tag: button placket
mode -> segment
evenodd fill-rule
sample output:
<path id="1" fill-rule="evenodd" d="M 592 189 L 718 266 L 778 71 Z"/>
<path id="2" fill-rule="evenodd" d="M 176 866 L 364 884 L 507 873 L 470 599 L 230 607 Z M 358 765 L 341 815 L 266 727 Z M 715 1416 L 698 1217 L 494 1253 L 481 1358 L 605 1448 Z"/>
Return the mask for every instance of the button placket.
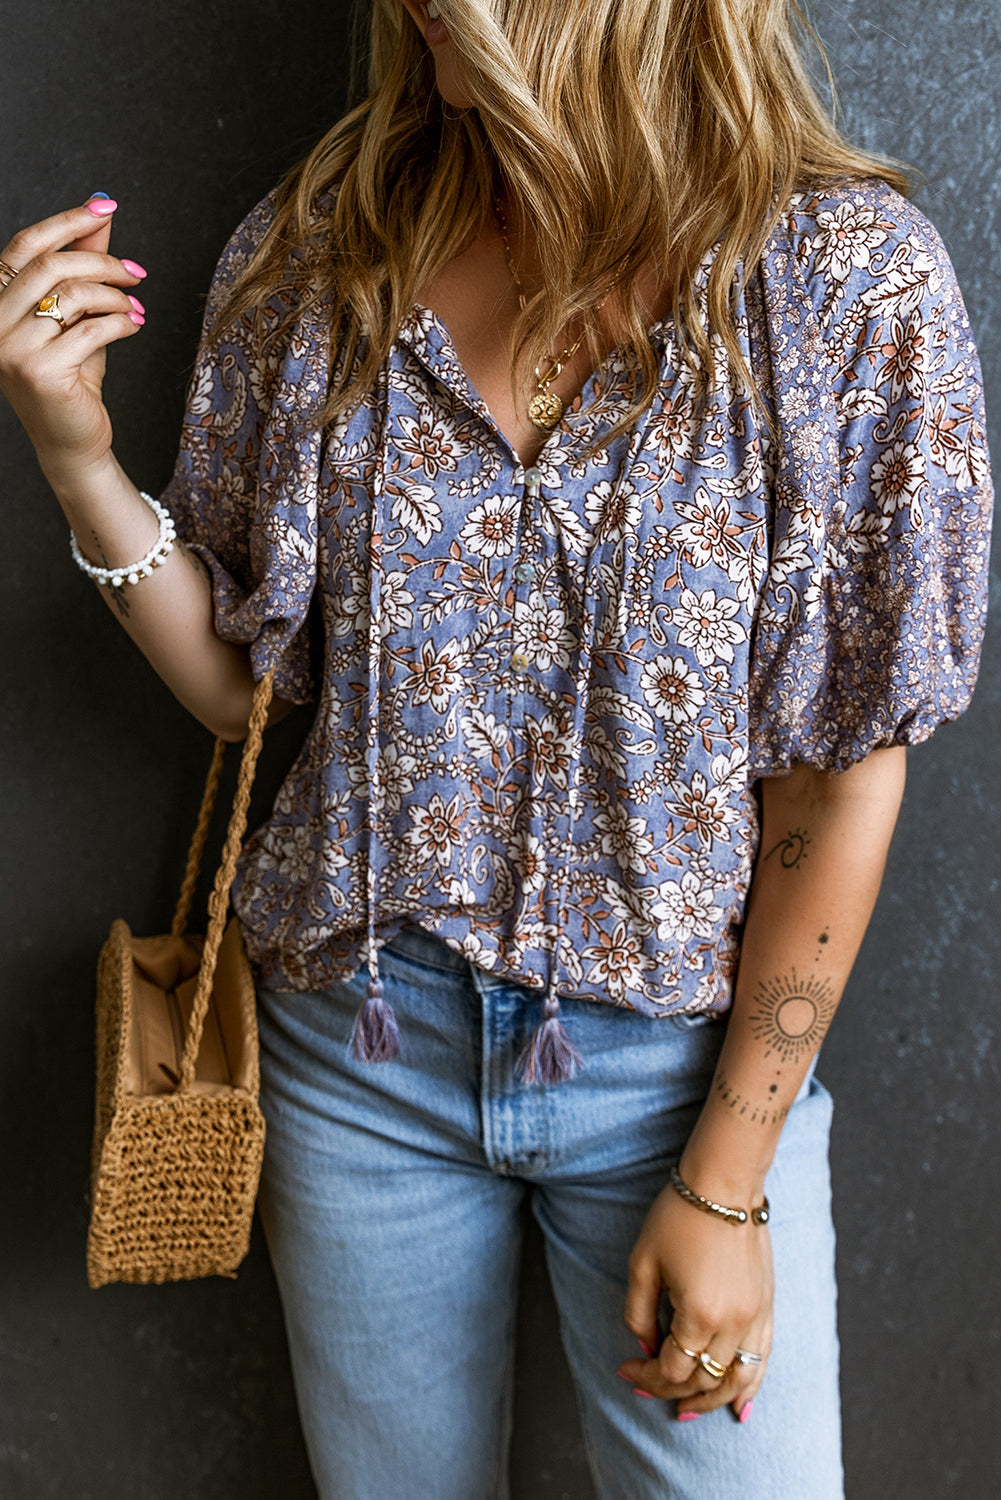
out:
<path id="1" fill-rule="evenodd" d="M 543 472 L 534 465 L 524 471 L 523 482 L 528 498 L 534 500 L 538 498 L 543 480 Z M 537 565 L 526 559 L 521 559 L 513 566 L 512 573 L 517 583 L 530 583 L 535 579 L 537 572 Z M 528 653 L 519 649 L 513 649 L 509 661 L 510 670 L 518 677 L 522 677 L 532 666 L 532 660 Z"/>

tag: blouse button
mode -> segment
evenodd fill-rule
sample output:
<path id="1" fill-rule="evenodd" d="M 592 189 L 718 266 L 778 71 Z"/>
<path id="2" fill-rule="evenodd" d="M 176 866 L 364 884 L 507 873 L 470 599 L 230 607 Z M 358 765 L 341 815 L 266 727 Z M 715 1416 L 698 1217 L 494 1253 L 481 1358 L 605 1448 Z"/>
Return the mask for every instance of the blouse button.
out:
<path id="1" fill-rule="evenodd" d="M 543 475 L 541 470 L 535 467 L 531 467 L 525 471 L 524 480 L 526 486 L 530 488 L 536 488 L 540 487 L 543 481 Z"/>
<path id="2" fill-rule="evenodd" d="M 530 658 L 523 652 L 519 651 L 515 651 L 510 658 L 511 669 L 518 673 L 526 671 L 530 665 Z"/>
<path id="3" fill-rule="evenodd" d="M 518 562 L 513 569 L 515 579 L 520 582 L 528 582 L 534 579 L 536 571 L 535 565 L 529 562 Z"/>

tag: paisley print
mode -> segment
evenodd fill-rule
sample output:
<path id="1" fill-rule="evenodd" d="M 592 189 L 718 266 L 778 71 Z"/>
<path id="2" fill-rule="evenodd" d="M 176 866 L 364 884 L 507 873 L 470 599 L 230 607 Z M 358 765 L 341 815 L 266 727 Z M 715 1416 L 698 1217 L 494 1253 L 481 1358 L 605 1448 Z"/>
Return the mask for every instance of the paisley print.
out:
<path id="1" fill-rule="evenodd" d="M 326 391 L 329 308 L 320 300 L 300 314 L 280 347 L 261 352 L 248 318 L 211 353 L 203 339 L 226 287 L 252 252 L 274 209 L 271 193 L 251 211 L 224 248 L 210 289 L 175 471 L 161 499 L 212 575 L 216 630 L 248 646 L 256 676 L 275 665 L 280 696 L 317 707 L 312 729 L 263 826 L 252 833 L 240 858 L 233 898 L 260 981 L 277 990 L 321 989 L 349 976 L 407 920 L 421 924 L 480 966 L 566 998 L 595 999 L 652 1015 L 727 1009 L 758 835 L 754 783 L 800 763 L 840 771 L 882 746 L 919 743 L 970 702 L 984 627 L 991 491 L 979 361 L 950 260 L 932 224 L 884 182 L 827 184 L 793 198 L 738 300 L 738 334 L 776 426 L 725 373 L 700 411 L 669 319 L 648 330 L 662 373 L 655 405 L 625 434 L 602 440 L 635 390 L 638 371 L 622 349 L 611 353 L 555 426 L 531 471 L 523 468 L 460 364 L 446 326 L 431 309 L 413 306 L 367 399 L 324 436 L 308 420 Z M 274 323 L 286 306 L 282 291 L 264 309 Z"/>

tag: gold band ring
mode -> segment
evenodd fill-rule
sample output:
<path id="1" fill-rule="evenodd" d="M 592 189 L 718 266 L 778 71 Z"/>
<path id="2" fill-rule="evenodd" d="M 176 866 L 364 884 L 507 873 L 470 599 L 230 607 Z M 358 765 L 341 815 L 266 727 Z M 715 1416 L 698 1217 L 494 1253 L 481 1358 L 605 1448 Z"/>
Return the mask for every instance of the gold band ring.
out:
<path id="1" fill-rule="evenodd" d="M 7 286 L 19 273 L 19 271 L 0 258 L 0 286 Z"/>
<path id="2" fill-rule="evenodd" d="M 718 1380 L 723 1378 L 727 1373 L 729 1366 L 722 1364 L 716 1360 L 706 1351 L 701 1351 L 698 1356 L 699 1364 L 712 1378 Z"/>
<path id="3" fill-rule="evenodd" d="M 701 1356 L 699 1351 L 693 1351 L 688 1349 L 681 1345 L 670 1330 L 668 1330 L 668 1337 L 679 1351 L 684 1355 L 693 1359 L 699 1360 Z"/>
<path id="4" fill-rule="evenodd" d="M 65 327 L 65 317 L 59 306 L 59 293 L 52 293 L 39 301 L 35 310 L 35 315 L 41 317 L 51 317 L 59 323 L 61 328 Z"/>

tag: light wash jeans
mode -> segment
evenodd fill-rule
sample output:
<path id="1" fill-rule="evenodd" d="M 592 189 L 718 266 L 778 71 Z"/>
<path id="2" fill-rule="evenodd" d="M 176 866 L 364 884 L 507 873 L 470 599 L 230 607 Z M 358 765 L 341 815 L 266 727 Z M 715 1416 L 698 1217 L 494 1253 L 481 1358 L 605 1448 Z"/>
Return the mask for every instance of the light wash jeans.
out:
<path id="1" fill-rule="evenodd" d="M 358 1063 L 348 1048 L 353 1018 L 366 993 L 367 971 L 322 993 L 260 991 L 261 1104 L 268 1127 L 258 1207 L 281 1298 L 301 1423 L 320 1500 L 508 1500 L 515 1316 L 523 1195 L 541 1227 L 595 1490 L 602 1500 L 842 1500 L 834 1255 L 828 1160 L 832 1097 L 811 1071 L 789 1113 L 767 1181 L 776 1282 L 774 1348 L 750 1419 L 741 1425 L 728 1405 L 682 1424 L 673 1403 L 636 1397 L 615 1367 L 640 1351 L 623 1318 L 628 1256 L 652 1201 L 664 1186 L 706 1097 L 726 1027 L 725 1019 L 652 1018 L 597 1002 L 567 1001 L 563 1018 L 586 1063 L 575 1079 L 552 1086 L 522 1084 L 513 1065 L 542 1013 L 539 995 L 475 969 L 431 935 L 410 927 L 380 952 L 380 971 L 400 1024 L 402 1057 L 393 1063 Z M 664 1293 L 661 1326 L 671 1317 Z"/>

